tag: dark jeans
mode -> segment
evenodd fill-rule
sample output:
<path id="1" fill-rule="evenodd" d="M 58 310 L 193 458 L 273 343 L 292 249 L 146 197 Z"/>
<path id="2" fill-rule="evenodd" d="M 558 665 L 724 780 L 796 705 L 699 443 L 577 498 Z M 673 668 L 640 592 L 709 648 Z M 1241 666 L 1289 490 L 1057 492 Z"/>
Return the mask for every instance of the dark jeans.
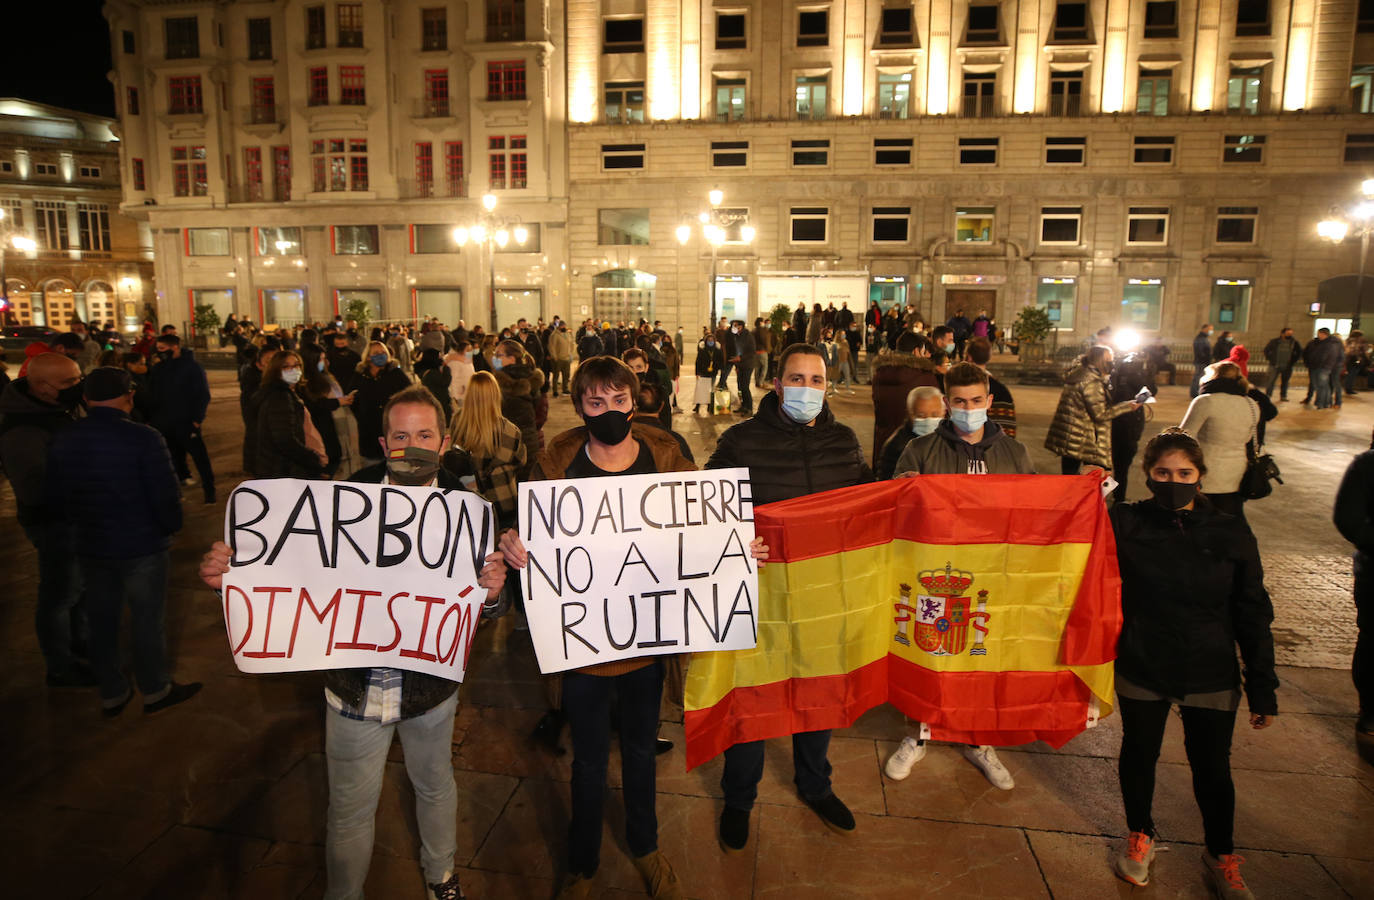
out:
<path id="1" fill-rule="evenodd" d="M 1075 475 L 1079 474 L 1082 463 L 1079 459 L 1064 455 L 1061 459 L 1061 474 L 1066 475 Z"/>
<path id="2" fill-rule="evenodd" d="M 1209 364 L 1206 362 L 1200 362 L 1194 361 L 1194 369 L 1190 385 L 1190 398 L 1197 398 L 1200 388 L 1200 381 L 1204 373 L 1205 367 Z"/>
<path id="3" fill-rule="evenodd" d="M 1202 815 L 1207 849 L 1215 857 L 1232 853 L 1235 798 L 1229 763 L 1230 750 L 1236 715 L 1235 710 L 1213 710 L 1180 706 L 1187 756 L 1192 774 L 1194 794 Z M 1119 777 L 1129 830 L 1155 836 L 1152 808 L 1156 766 L 1170 710 L 1170 702 L 1135 700 L 1118 696 L 1123 732 L 1119 763 Z"/>
<path id="4" fill-rule="evenodd" d="M 168 447 L 178 478 L 184 481 L 191 476 L 186 460 L 188 452 L 200 477 L 203 492 L 207 502 L 213 497 L 215 484 L 210 459 L 199 428 L 192 428 L 188 423 L 173 426 L 159 425 L 159 430 L 163 435 Z"/>
<path id="5" fill-rule="evenodd" d="M 765 741 L 755 741 L 732 745 L 725 752 L 725 763 L 721 782 L 726 807 L 749 812 L 757 796 L 757 787 L 762 777 L 765 757 Z M 796 733 L 792 736 L 794 768 L 794 782 L 803 800 L 819 800 L 831 793 L 831 766 L 827 758 L 831 730 Z"/>
<path id="6" fill-rule="evenodd" d="M 1220 511 L 1245 521 L 1244 509 L 1245 500 L 1238 491 L 1237 492 L 1221 493 L 1217 494 L 1211 493 L 1206 494 L 1208 500 Z"/>
<path id="7" fill-rule="evenodd" d="M 120 701 L 127 695 L 128 687 L 120 666 L 120 620 L 125 602 L 130 608 L 135 680 L 147 703 L 170 685 L 165 642 L 165 601 L 169 554 L 166 550 L 150 555 L 129 559 L 98 559 L 81 556 L 80 565 L 87 582 L 87 601 L 91 630 L 91 661 L 103 701 Z"/>
<path id="8" fill-rule="evenodd" d="M 35 620 L 35 628 L 39 647 L 44 657 L 48 675 L 59 676 L 66 674 L 73 664 L 72 647 L 73 639 L 85 640 L 87 628 L 84 607 L 82 603 L 83 583 L 81 572 L 73 563 L 76 551 L 75 536 L 70 524 L 58 522 L 23 526 L 25 533 L 37 552 L 39 574 Z"/>
<path id="9" fill-rule="evenodd" d="M 1286 400 L 1293 368 L 1291 367 L 1281 369 L 1276 367 L 1270 370 L 1268 382 L 1266 389 L 1266 396 L 1272 397 L 1273 391 L 1276 384 L 1280 384 L 1280 394 L 1281 400 Z"/>
<path id="10" fill-rule="evenodd" d="M 743 413 L 752 412 L 753 404 L 750 388 L 753 365 L 751 360 L 746 367 L 744 359 L 734 364 L 740 397 L 739 412 Z"/>
<path id="11" fill-rule="evenodd" d="M 1138 410 L 1115 417 L 1111 423 L 1113 476 L 1118 483 L 1112 494 L 1116 501 L 1123 502 L 1126 498 L 1127 487 L 1132 465 L 1144 429 L 1144 410 Z"/>
<path id="12" fill-rule="evenodd" d="M 646 667 L 619 676 L 598 676 L 570 671 L 563 676 L 563 710 L 570 727 L 574 755 L 571 780 L 572 812 L 569 828 L 569 871 L 590 878 L 598 869 L 611 730 L 610 717 L 613 691 L 618 697 L 620 750 L 628 848 L 635 858 L 657 850 L 655 750 L 663 681 L 663 665 L 657 661 Z"/>
<path id="13" fill-rule="evenodd" d="M 1362 714 L 1374 714 L 1374 561 L 1358 552 L 1354 558 L 1354 598 L 1357 615 L 1357 638 L 1352 663 L 1352 679 L 1357 690 Z"/>

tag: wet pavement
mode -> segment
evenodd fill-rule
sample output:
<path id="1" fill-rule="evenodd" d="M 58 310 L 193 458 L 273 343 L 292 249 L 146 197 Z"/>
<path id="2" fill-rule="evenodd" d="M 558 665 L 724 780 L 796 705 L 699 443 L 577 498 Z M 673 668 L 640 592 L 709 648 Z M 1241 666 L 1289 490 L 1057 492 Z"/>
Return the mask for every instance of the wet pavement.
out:
<path id="1" fill-rule="evenodd" d="M 102 719 L 93 692 L 46 689 L 32 628 L 36 576 L 33 553 L 13 519 L 13 499 L 6 484 L 0 491 L 7 540 L 0 543 L 5 602 L 0 608 L 0 632 L 10 650 L 0 661 L 0 691 L 10 712 L 0 743 L 5 758 L 0 834 L 7 860 L 4 896 L 26 898 L 310 898 L 322 896 L 325 787 L 322 700 L 319 675 L 249 676 L 236 672 L 227 650 L 219 605 L 194 575 L 199 554 L 221 532 L 223 507 L 207 507 L 188 489 L 186 526 L 174 547 L 167 619 L 176 677 L 206 683 L 199 697 L 169 711 L 145 718 L 136 701 L 113 722 Z M 1094 898 L 1139 892 L 1111 876 L 1110 859 L 1123 845 L 1124 827 L 1115 772 L 1119 722 L 1114 715 L 1056 752 L 1040 744 L 1001 751 L 1018 784 L 1012 792 L 997 791 L 950 746 L 936 744 L 905 782 L 887 780 L 880 767 L 906 731 L 901 714 L 882 706 L 834 736 L 830 752 L 836 792 L 856 813 L 859 829 L 849 837 L 830 832 L 795 796 L 787 741 L 771 741 L 748 848 L 727 858 L 715 840 L 721 762 L 685 772 L 679 711 L 665 707 L 663 733 L 677 745 L 659 761 L 659 841 L 692 897 L 1019 897 Z M 1268 436 L 1287 483 L 1246 511 L 1260 542 L 1276 610 L 1281 717 L 1263 733 L 1239 724 L 1233 758 L 1238 797 L 1236 843 L 1258 897 L 1374 897 L 1374 766 L 1361 759 L 1352 733 L 1356 704 L 1347 666 L 1355 632 L 1347 548 L 1330 523 L 1331 500 L 1350 456 L 1367 447 L 1374 422 L 1374 392 L 1350 398 L 1339 412 L 1283 404 Z M 510 617 L 480 629 L 452 741 L 459 797 L 458 860 L 467 897 L 551 897 L 565 853 L 570 759 L 534 747 L 527 737 L 546 705 L 528 637 Z M 1202 835 L 1176 720 L 1171 722 L 1159 768 L 1155 812 L 1163 844 L 1148 892 L 1158 896 L 1207 897 L 1200 857 Z M 398 743 L 392 750 L 380 806 L 368 897 L 424 897 L 412 800 Z M 225 497 L 240 474 L 237 392 L 228 373 L 211 372 L 215 398 L 205 430 Z M 625 849 L 617 761 L 612 759 L 606 835 L 595 897 L 643 896 Z M 1040 471 L 1057 472 L 1059 462 L 1041 447 L 1058 389 L 1012 385 L 1023 439 Z M 674 418 L 702 461 L 732 418 L 685 415 Z M 838 416 L 871 441 L 871 402 L 866 386 L 832 399 Z M 1164 388 L 1152 426 L 1179 423 L 1187 406 L 1187 387 Z M 575 421 L 566 399 L 558 400 L 546 431 L 551 434 Z M 1144 496 L 1143 478 L 1135 475 L 1130 497 Z M 680 397 L 691 398 L 691 378 L 683 378 Z"/>

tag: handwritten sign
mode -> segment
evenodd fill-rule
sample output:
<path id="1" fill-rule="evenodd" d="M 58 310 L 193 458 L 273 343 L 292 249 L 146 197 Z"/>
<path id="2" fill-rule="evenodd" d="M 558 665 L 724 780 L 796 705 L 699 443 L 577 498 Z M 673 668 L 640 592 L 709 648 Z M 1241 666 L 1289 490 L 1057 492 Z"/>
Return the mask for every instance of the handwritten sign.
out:
<path id="1" fill-rule="evenodd" d="M 520 533 L 530 557 L 522 575 L 528 625 L 542 672 L 548 673 L 643 656 L 753 648 L 757 639 L 757 567 L 748 550 L 754 535 L 752 500 L 746 467 L 698 472 L 617 476 L 524 483 L 519 488 Z"/>
<path id="2" fill-rule="evenodd" d="M 494 516 L 490 504 L 471 492 L 391 485 L 276 479 L 245 482 L 231 494 L 226 511 L 225 540 L 233 550 L 230 571 L 224 575 L 222 592 L 226 630 L 235 663 L 242 672 L 259 673 L 362 667 L 395 667 L 462 681 L 486 590 L 476 582 L 485 556 L 495 548 Z"/>

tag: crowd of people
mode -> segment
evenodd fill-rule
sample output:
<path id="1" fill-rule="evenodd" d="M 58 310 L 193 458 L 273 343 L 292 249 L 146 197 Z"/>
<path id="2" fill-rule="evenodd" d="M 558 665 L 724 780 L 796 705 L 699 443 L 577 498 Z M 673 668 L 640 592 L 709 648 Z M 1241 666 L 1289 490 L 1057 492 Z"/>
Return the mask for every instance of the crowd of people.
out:
<path id="1" fill-rule="evenodd" d="M 568 323 L 556 315 L 550 322 L 520 320 L 494 334 L 430 321 L 363 328 L 344 320 L 267 333 L 231 320 L 220 337 L 238 355 L 244 470 L 250 477 L 340 478 L 478 491 L 496 507 L 501 541 L 480 572 L 491 614 L 521 607 L 516 574 L 529 560 L 515 528 L 517 484 L 525 481 L 695 470 L 689 444 L 672 427 L 685 351 L 683 332 L 652 324 Z M 1185 418 L 1146 441 L 1141 468 L 1151 499 L 1127 504 L 1123 496 L 1157 385 L 1157 357 L 1135 352 L 1118 359 L 1105 329 L 1067 372 L 1045 446 L 1062 459 L 1061 474 L 1097 468 L 1117 481 L 1111 513 L 1123 583 L 1117 686 L 1123 729 L 1119 775 L 1129 837 L 1115 871 L 1131 884 L 1146 885 L 1157 838 L 1151 815 L 1155 768 L 1170 706 L 1179 707 L 1206 837 L 1205 864 L 1221 897 L 1249 897 L 1233 843 L 1234 795 L 1229 766 L 1232 726 L 1244 696 L 1252 728 L 1266 728 L 1277 714 L 1271 607 L 1238 481 L 1276 408 L 1267 399 L 1301 361 L 1317 376 L 1345 367 L 1326 360 L 1327 336 L 1311 358 L 1287 329 L 1263 351 L 1271 367 L 1266 391 L 1250 384 L 1245 348 L 1231 343 L 1217 359 L 1205 325 L 1197 338 L 1209 346 Z M 200 434 L 210 400 L 206 373 L 170 325 L 141 352 L 59 345 L 32 354 L 0 398 L 0 459 L 15 489 L 20 524 L 39 553 L 38 637 L 51 687 L 97 686 L 105 716 L 118 716 L 138 688 L 149 714 L 189 699 L 201 685 L 176 683 L 169 673 L 162 627 L 169 547 L 182 522 L 179 495 L 195 462 L 206 502 L 216 501 L 214 475 Z M 723 404 L 740 419 L 722 430 L 704 468 L 748 467 L 755 505 L 896 477 L 1034 473 L 1027 447 L 1018 441 L 1014 397 L 988 370 L 1002 332 L 984 313 L 928 328 L 915 309 L 852 311 L 799 307 L 784 328 L 721 318 L 695 340 L 696 415 Z M 456 798 L 449 752 L 458 684 L 402 670 L 378 668 L 327 672 L 324 691 L 329 790 L 326 897 L 361 897 L 387 748 L 399 734 L 415 794 L 425 879 L 434 898 L 462 897 L 454 867 Z M 566 672 L 551 691 L 552 745 L 565 724 L 574 750 L 568 858 L 560 897 L 588 897 L 596 885 L 613 711 L 624 784 L 626 843 L 653 897 L 683 897 L 683 883 L 658 846 L 654 757 L 664 682 L 680 681 L 682 659 L 648 656 Z M 717 838 L 726 853 L 745 848 L 765 757 L 762 741 L 726 750 Z M 858 826 L 831 784 L 827 730 L 793 735 L 794 780 L 801 798 L 826 826 L 844 833 Z M 1341 528 L 1364 553 L 1374 553 L 1374 464 L 1365 456 Z M 875 422 L 871 457 L 829 404 L 838 388 L 853 393 L 862 373 L 871 390 Z M 962 753 L 996 788 L 1012 790 L 1015 780 L 992 746 L 965 746 Z M 904 780 L 928 751 L 918 725 L 883 766 L 888 778 Z M 122 674 L 117 637 L 124 604 L 133 618 L 134 686 Z M 582 425 L 545 437 L 551 399 L 567 396 Z M 201 577 L 218 590 L 231 550 L 218 542 L 201 562 Z M 756 539 L 750 553 L 764 564 L 770 550 Z M 1180 641 L 1179 621 L 1195 639 Z"/>

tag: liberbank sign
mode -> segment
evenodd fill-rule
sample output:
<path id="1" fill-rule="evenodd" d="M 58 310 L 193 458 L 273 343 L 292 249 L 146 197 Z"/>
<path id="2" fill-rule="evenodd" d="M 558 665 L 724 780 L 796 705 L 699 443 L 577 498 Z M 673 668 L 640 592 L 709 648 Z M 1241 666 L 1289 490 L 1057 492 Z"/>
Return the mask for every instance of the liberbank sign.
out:
<path id="1" fill-rule="evenodd" d="M 780 303 L 793 307 L 799 302 L 807 304 L 808 309 L 817 302 L 824 308 L 833 303 L 838 308 L 843 301 L 857 314 L 867 308 L 870 277 L 867 271 L 826 272 L 806 273 L 778 271 L 761 271 L 757 273 L 759 299 L 759 309 L 765 311 Z"/>

